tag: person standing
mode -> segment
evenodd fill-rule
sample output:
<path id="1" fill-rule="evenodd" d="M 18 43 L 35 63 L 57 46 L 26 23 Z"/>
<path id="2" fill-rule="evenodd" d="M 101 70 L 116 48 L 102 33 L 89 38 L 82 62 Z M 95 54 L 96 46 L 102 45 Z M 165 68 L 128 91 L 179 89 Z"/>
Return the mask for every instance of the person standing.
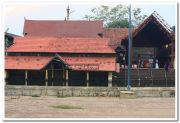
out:
<path id="1" fill-rule="evenodd" d="M 169 66 L 170 68 L 169 62 L 167 61 L 164 66 L 165 70 L 168 71 L 169 71 Z"/>
<path id="2" fill-rule="evenodd" d="M 144 68 L 144 62 L 141 58 L 140 63 L 140 67 L 143 68 Z"/>
<path id="3" fill-rule="evenodd" d="M 141 64 L 141 59 L 139 54 L 138 53 L 137 65 L 138 68 L 140 68 Z"/>
<path id="4" fill-rule="evenodd" d="M 155 62 L 155 68 L 158 69 L 159 69 L 158 59 L 156 59 Z"/>
<path id="5" fill-rule="evenodd" d="M 154 65 L 153 60 L 153 59 L 152 55 L 150 55 L 149 62 L 150 68 L 153 68 L 153 63 Z"/>

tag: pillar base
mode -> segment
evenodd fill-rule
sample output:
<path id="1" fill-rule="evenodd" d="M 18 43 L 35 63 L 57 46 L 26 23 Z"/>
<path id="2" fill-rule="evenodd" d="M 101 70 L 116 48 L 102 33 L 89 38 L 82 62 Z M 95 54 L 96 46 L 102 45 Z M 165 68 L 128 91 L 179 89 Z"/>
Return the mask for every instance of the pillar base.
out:
<path id="1" fill-rule="evenodd" d="M 108 87 L 112 87 L 112 83 L 113 82 L 109 83 L 111 82 L 108 82 Z"/>
<path id="2" fill-rule="evenodd" d="M 109 72 L 108 75 L 108 87 L 112 87 L 112 72 Z"/>
<path id="3" fill-rule="evenodd" d="M 87 81 L 86 86 L 89 87 L 89 82 L 88 83 Z"/>
<path id="4" fill-rule="evenodd" d="M 25 86 L 27 86 L 27 81 L 26 79 Z"/>
<path id="5" fill-rule="evenodd" d="M 66 81 L 65 86 L 68 86 L 68 82 L 67 83 Z"/>
<path id="6" fill-rule="evenodd" d="M 46 80 L 45 86 L 48 86 L 48 82 Z"/>

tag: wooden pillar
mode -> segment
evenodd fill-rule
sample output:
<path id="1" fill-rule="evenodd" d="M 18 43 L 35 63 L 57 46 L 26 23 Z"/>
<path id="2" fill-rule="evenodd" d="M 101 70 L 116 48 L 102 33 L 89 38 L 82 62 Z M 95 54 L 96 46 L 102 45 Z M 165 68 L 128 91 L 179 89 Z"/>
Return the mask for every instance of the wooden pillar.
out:
<path id="1" fill-rule="evenodd" d="M 65 74 L 64 70 L 65 72 L 64 67 L 62 71 L 63 71 L 63 77 L 62 75 L 63 81 L 62 85 L 65 86 Z"/>
<path id="2" fill-rule="evenodd" d="M 108 72 L 108 87 L 112 87 L 112 72 Z"/>
<path id="3" fill-rule="evenodd" d="M 66 86 L 68 86 L 68 77 L 69 79 L 68 74 L 68 70 L 66 70 Z"/>
<path id="4" fill-rule="evenodd" d="M 173 61 L 173 68 L 176 69 L 176 60 L 174 56 Z"/>
<path id="5" fill-rule="evenodd" d="M 174 39 L 171 44 L 172 44 L 171 47 L 171 64 L 173 67 L 174 69 L 175 67 L 175 62 L 174 55 L 175 57 L 174 52 L 174 46 L 175 44 Z"/>
<path id="6" fill-rule="evenodd" d="M 87 72 L 87 74 L 86 78 L 87 82 L 86 86 L 88 87 L 89 85 L 89 72 Z"/>
<path id="7" fill-rule="evenodd" d="M 52 68 L 52 87 L 54 84 L 53 85 L 54 78 L 54 70 Z"/>
<path id="8" fill-rule="evenodd" d="M 45 86 L 48 86 L 48 70 L 46 70 L 45 73 Z"/>
<path id="9" fill-rule="evenodd" d="M 54 70 L 52 68 L 52 86 L 54 86 Z"/>
<path id="10" fill-rule="evenodd" d="M 25 74 L 25 84 L 27 87 L 28 75 L 28 71 L 26 69 Z"/>
<path id="11" fill-rule="evenodd" d="M 51 74 L 52 82 L 51 80 L 52 87 L 54 84 L 54 68 L 52 63 L 51 66 L 51 71 L 52 69 Z"/>

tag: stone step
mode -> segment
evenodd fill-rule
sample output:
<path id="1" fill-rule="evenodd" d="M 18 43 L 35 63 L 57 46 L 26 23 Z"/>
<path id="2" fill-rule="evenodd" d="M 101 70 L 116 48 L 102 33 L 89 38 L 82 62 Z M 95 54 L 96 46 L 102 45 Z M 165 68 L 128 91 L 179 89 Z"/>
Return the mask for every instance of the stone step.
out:
<path id="1" fill-rule="evenodd" d="M 130 99 L 137 98 L 137 96 L 135 92 L 131 91 L 120 91 L 120 98 L 126 98 Z"/>

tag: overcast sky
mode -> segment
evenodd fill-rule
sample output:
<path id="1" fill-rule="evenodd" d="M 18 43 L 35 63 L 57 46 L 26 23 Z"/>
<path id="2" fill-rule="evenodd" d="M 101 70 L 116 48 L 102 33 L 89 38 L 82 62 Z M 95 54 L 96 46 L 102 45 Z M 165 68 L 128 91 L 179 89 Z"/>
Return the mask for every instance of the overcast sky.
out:
<path id="1" fill-rule="evenodd" d="M 54 3 L 48 4 L 41 4 L 43 3 L 36 4 L 32 4 L 28 3 L 24 4 L 20 4 L 15 3 L 17 4 L 5 4 L 4 9 L 4 11 L 3 9 L 5 15 L 4 20 L 5 18 L 5 31 L 8 27 L 9 28 L 8 32 L 19 35 L 23 35 L 22 34 L 24 23 L 24 16 L 26 19 L 35 20 L 63 20 L 66 16 L 66 9 L 68 4 L 69 4 L 71 11 L 75 11 L 74 12 L 70 14 L 70 20 L 82 20 L 85 14 L 91 14 L 91 10 L 92 8 L 100 6 L 102 4 L 80 4 L 78 3 L 74 4 L 68 3 L 60 4 L 52 4 Z M 153 11 L 157 11 L 167 22 L 170 26 L 172 26 L 176 24 L 176 4 L 172 3 L 172 4 L 159 4 L 153 3 L 154 4 L 147 3 L 149 4 L 131 4 L 133 8 L 137 8 L 135 7 L 141 8 L 142 14 L 150 15 Z M 117 4 L 108 4 L 109 6 L 113 6 Z"/>

